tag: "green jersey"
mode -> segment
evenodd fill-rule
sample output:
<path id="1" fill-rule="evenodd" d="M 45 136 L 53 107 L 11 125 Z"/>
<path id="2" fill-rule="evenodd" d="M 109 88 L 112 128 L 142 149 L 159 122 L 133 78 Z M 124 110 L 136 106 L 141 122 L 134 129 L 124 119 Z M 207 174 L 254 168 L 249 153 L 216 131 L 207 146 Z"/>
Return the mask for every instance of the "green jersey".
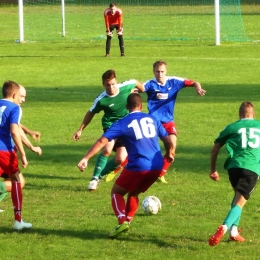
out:
<path id="1" fill-rule="evenodd" d="M 215 141 L 215 143 L 218 143 L 222 145 L 226 144 L 226 148 L 229 154 L 229 156 L 225 162 L 224 167 L 225 169 L 236 168 L 243 168 L 254 172 L 260 176 L 260 121 L 254 119 L 244 118 L 229 125 L 221 132 Z"/>
<path id="2" fill-rule="evenodd" d="M 91 108 L 90 107 L 90 112 L 95 113 L 99 113 L 100 111 L 104 111 L 104 114 L 102 118 L 102 125 L 103 129 L 107 129 L 108 128 L 116 121 L 121 118 L 122 118 L 128 114 L 128 110 L 126 108 L 127 98 L 131 92 L 132 90 L 136 85 L 136 80 L 129 80 L 121 83 L 117 85 L 119 91 L 116 95 L 112 96 L 107 95 L 106 91 L 105 91 L 98 96 L 95 100 Z"/>

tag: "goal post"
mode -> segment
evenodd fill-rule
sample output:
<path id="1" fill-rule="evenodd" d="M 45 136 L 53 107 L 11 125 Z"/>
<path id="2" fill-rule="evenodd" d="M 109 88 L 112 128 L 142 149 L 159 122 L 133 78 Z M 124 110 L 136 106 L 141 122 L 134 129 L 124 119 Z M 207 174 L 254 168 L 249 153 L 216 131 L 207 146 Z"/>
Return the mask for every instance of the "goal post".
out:
<path id="1" fill-rule="evenodd" d="M 238 41 L 247 41 L 248 39 L 243 24 L 240 6 L 240 0 L 155 0 L 151 1 L 145 0 L 121 0 L 118 7 L 122 8 L 124 16 L 124 36 L 125 40 L 150 40 L 179 41 L 183 43 L 200 42 L 204 44 L 211 44 L 220 45 L 221 42 Z M 105 34 L 103 13 L 108 4 L 106 0 L 28 0 L 18 0 L 19 6 L 19 26 L 20 42 L 24 42 L 25 36 L 28 41 L 61 40 L 61 37 L 68 40 L 104 40 L 106 36 Z"/>

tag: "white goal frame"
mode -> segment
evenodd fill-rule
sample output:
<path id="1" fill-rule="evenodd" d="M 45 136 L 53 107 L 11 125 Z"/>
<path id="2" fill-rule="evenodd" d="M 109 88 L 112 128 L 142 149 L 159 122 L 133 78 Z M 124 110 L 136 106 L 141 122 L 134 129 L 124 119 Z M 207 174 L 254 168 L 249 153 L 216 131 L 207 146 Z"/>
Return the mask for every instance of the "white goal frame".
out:
<path id="1" fill-rule="evenodd" d="M 220 9 L 219 0 L 214 0 L 214 4 L 215 22 L 215 45 L 220 45 Z M 19 42 L 22 43 L 24 42 L 24 19 L 23 4 L 23 0 L 18 0 L 19 18 Z M 65 0 L 61 0 L 61 9 L 62 15 L 61 13 L 62 19 L 62 34 L 63 38 L 66 34 L 65 29 Z"/>

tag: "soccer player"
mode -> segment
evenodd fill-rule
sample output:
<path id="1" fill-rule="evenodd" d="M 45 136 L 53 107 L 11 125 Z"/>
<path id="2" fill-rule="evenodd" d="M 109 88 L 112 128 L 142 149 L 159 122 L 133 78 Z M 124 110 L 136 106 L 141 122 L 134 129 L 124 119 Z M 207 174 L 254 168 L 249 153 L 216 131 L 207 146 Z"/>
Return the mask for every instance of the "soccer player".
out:
<path id="1" fill-rule="evenodd" d="M 172 143 L 174 147 L 174 154 L 176 149 L 177 139 L 177 133 L 176 126 L 174 120 L 174 108 L 178 92 L 182 89 L 186 87 L 194 87 L 198 95 L 204 96 L 206 91 L 201 88 L 201 83 L 191 80 L 173 76 L 166 76 L 167 70 L 167 65 L 165 61 L 160 60 L 153 63 L 153 71 L 155 78 L 147 81 L 144 83 L 145 91 L 148 97 L 148 107 L 149 113 L 157 118 L 162 124 L 170 136 Z M 171 162 L 165 159 L 161 174 L 158 179 L 160 182 L 167 183 L 164 176 L 170 166 Z"/>
<path id="2" fill-rule="evenodd" d="M 0 131 L 0 177 L 4 173 L 8 174 L 10 177 L 12 185 L 11 194 L 14 210 L 14 215 L 15 221 L 13 226 L 15 230 L 21 230 L 25 228 L 32 228 L 32 223 L 27 223 L 22 220 L 22 192 L 20 180 L 19 176 L 18 159 L 15 149 L 15 146 L 21 157 L 22 167 L 26 168 L 28 164 L 25 152 L 23 146 L 19 126 L 20 121 L 22 114 L 19 104 L 20 86 L 16 83 L 12 81 L 5 81 L 2 88 L 3 97 L 0 101 L 1 114 Z"/>
<path id="3" fill-rule="evenodd" d="M 104 111 L 104 114 L 102 118 L 102 125 L 103 131 L 106 131 L 114 122 L 128 114 L 128 110 L 126 108 L 126 101 L 129 94 L 137 87 L 140 92 L 143 92 L 144 90 L 143 84 L 136 80 L 132 80 L 124 81 L 123 83 L 117 84 L 116 73 L 114 70 L 109 70 L 102 74 L 102 83 L 105 89 L 95 100 L 93 105 L 87 112 L 78 130 L 74 133 L 73 138 L 76 142 L 79 139 L 83 130 L 91 121 L 95 114 L 101 112 L 99 111 Z M 106 167 L 107 174 L 108 173 L 116 169 L 119 165 L 124 164 L 127 157 L 126 151 L 120 139 L 115 140 L 110 140 L 105 146 L 98 158 L 95 166 L 93 175 L 91 180 L 88 186 L 88 190 L 92 191 L 96 190 L 100 182 L 100 178 L 101 174 L 106 175 L 101 171 Z M 110 155 L 113 149 L 116 153 L 116 157 L 107 163 L 109 155 Z"/>
<path id="4" fill-rule="evenodd" d="M 239 120 L 226 126 L 216 139 L 211 152 L 210 167 L 210 178 L 216 181 L 219 180 L 219 175 L 216 168 L 216 162 L 220 149 L 225 145 L 229 155 L 223 167 L 228 171 L 230 183 L 234 190 L 234 197 L 231 204 L 231 208 L 223 222 L 218 228 L 215 234 L 210 237 L 209 242 L 210 247 L 218 244 L 225 233 L 230 229 L 230 240 L 239 242 L 243 242 L 246 240 L 239 234 L 238 227 L 242 213 L 242 210 L 254 189 L 260 174 L 260 169 L 259 165 L 260 159 L 260 121 L 254 119 L 255 115 L 253 103 L 249 102 L 243 102 L 239 108 Z"/>
<path id="5" fill-rule="evenodd" d="M 79 171 L 83 171 L 87 167 L 89 159 L 99 152 L 109 141 L 120 137 L 127 150 L 128 156 L 128 163 L 115 182 L 111 191 L 111 204 L 118 221 L 118 225 L 108 236 L 108 238 L 115 238 L 123 232 L 128 231 L 130 224 L 138 208 L 139 201 L 138 196 L 141 192 L 145 192 L 157 179 L 161 171 L 163 163 L 163 159 L 158 141 L 158 137 L 163 141 L 166 151 L 165 157 L 170 161 L 173 160 L 172 150 L 173 148 L 170 138 L 161 124 L 154 116 L 141 112 L 142 108 L 142 100 L 139 94 L 133 93 L 127 97 L 127 108 L 130 112 L 127 116 L 115 122 L 96 142 L 78 164 Z M 127 202 L 125 203 L 124 197 L 127 193 Z"/>
<path id="6" fill-rule="evenodd" d="M 116 7 L 116 4 L 112 2 L 109 6 L 104 12 L 104 16 L 106 29 L 107 38 L 106 43 L 106 53 L 105 57 L 109 57 L 110 53 L 111 41 L 113 34 L 113 30 L 116 29 L 117 34 L 119 42 L 120 52 L 121 50 L 121 56 L 125 56 L 124 51 L 123 29 L 123 17 L 122 10 Z"/>
<path id="7" fill-rule="evenodd" d="M 30 150 L 40 155 L 42 154 L 42 151 L 40 147 L 36 147 L 32 145 L 28 138 L 26 137 L 26 133 L 30 135 L 34 140 L 40 140 L 40 136 L 41 136 L 40 132 L 31 130 L 25 126 L 20 124 L 20 132 L 22 143 L 27 146 Z M 12 186 L 11 180 L 9 175 L 5 173 L 2 173 L 1 177 L 5 180 L 4 181 L 0 183 L 0 201 L 2 201 L 7 194 L 7 192 L 11 192 Z M 18 104 L 20 105 L 24 102 L 25 102 L 26 95 L 26 91 L 24 87 L 20 85 L 20 91 Z M 22 173 L 19 173 L 20 183 L 21 183 L 21 187 L 22 189 L 25 185 L 25 179 Z M 5 211 L 0 209 L 0 213 L 1 212 Z"/>

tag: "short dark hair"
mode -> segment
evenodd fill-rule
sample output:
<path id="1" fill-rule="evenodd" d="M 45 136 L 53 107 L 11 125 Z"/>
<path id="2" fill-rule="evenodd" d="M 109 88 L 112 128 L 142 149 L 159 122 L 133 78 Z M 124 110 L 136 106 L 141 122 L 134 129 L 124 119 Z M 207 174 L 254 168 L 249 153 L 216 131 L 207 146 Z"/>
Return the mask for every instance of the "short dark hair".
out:
<path id="1" fill-rule="evenodd" d="M 111 2 L 109 5 L 110 8 L 114 7 L 115 5 L 116 7 L 116 3 L 115 2 Z"/>
<path id="2" fill-rule="evenodd" d="M 162 60 L 157 60 L 159 61 L 154 62 L 153 66 L 153 70 L 155 70 L 158 66 L 165 65 L 167 69 L 167 63 L 166 62 Z"/>
<path id="3" fill-rule="evenodd" d="M 127 103 L 128 109 L 132 109 L 136 107 L 138 107 L 142 104 L 142 100 L 141 96 L 137 93 L 132 93 L 128 96 L 127 101 Z"/>
<path id="4" fill-rule="evenodd" d="M 116 74 L 115 70 L 111 69 L 109 70 L 107 70 L 107 71 L 103 73 L 102 78 L 102 82 L 105 82 L 106 80 L 110 80 L 114 78 L 116 78 Z"/>
<path id="5" fill-rule="evenodd" d="M 5 98 L 11 97 L 13 93 L 17 92 L 20 88 L 19 84 L 13 81 L 9 80 L 7 81 L 5 81 L 2 88 L 2 96 Z"/>

